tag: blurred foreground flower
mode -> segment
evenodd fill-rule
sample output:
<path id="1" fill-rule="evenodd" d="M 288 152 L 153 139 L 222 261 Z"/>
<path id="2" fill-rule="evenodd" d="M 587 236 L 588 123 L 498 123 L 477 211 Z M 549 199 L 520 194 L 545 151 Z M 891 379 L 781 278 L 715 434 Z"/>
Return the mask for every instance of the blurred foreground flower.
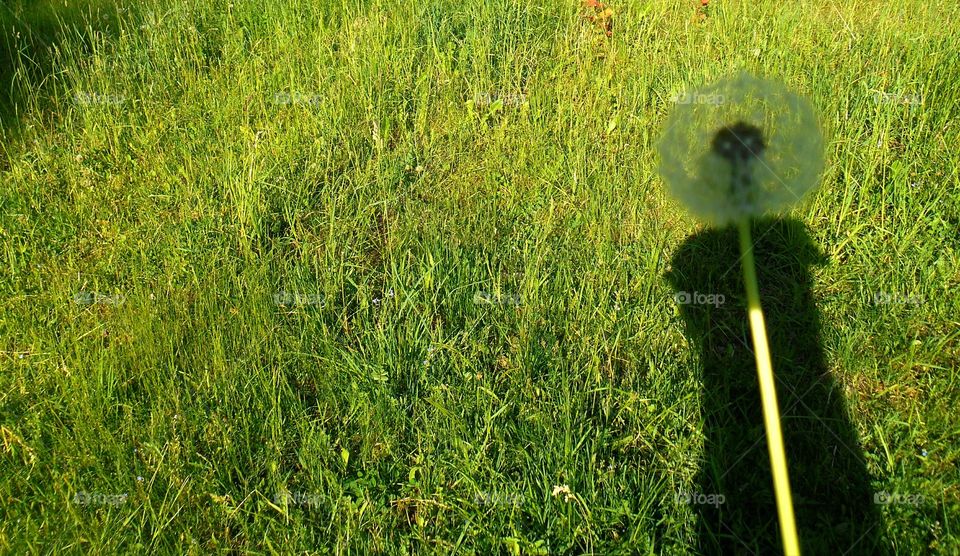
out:
<path id="1" fill-rule="evenodd" d="M 761 79 L 742 73 L 699 91 L 679 97 L 676 108 L 666 123 L 666 129 L 659 145 L 661 173 L 671 194 L 682 202 L 694 215 L 710 224 L 721 225 L 783 209 L 798 201 L 816 185 L 823 169 L 824 143 L 818 123 L 809 103 L 777 82 Z"/>

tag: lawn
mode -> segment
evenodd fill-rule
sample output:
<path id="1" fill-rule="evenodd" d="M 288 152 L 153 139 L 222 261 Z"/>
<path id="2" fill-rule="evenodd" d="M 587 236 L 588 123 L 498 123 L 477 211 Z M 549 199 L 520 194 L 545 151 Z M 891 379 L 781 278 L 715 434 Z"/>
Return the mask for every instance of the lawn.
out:
<path id="1" fill-rule="evenodd" d="M 960 553 L 960 38 L 956 2 L 747 1 L 611 0 L 602 8 L 572 0 L 148 1 L 6 0 L 0 11 L 0 553 L 630 554 L 777 553 L 780 543 L 734 229 L 706 228 L 666 193 L 656 148 L 667 118 L 688 93 L 741 70 L 779 81 L 808 99 L 822 123 L 827 159 L 819 188 L 791 211 L 754 222 L 761 297 L 766 310 L 800 535 L 805 554 Z"/>

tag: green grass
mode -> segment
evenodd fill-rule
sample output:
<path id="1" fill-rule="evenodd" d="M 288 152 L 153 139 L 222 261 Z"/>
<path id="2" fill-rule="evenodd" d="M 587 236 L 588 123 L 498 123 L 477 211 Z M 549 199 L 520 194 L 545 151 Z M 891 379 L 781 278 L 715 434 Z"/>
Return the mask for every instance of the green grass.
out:
<path id="1" fill-rule="evenodd" d="M 758 263 L 783 408 L 787 452 L 793 454 L 801 540 L 809 553 L 960 552 L 960 394 L 960 174 L 960 37 L 954 32 L 960 9 L 952 2 L 712 1 L 705 21 L 695 22 L 693 2 L 614 0 L 614 31 L 608 39 L 582 19 L 577 1 L 343 1 L 137 2 L 135 7 L 53 0 L 0 4 L 0 241 L 0 496 L 2 552 L 318 553 L 765 553 L 780 546 L 758 414 L 748 389 L 755 381 L 735 249 L 723 232 L 704 230 L 664 195 L 654 147 L 673 95 L 742 69 L 783 81 L 812 100 L 828 134 L 828 161 L 821 188 L 781 223 L 758 223 Z M 677 304 L 673 296 L 687 286 L 727 297 L 721 308 Z M 720 508 L 677 503 L 678 493 L 727 494 Z"/>

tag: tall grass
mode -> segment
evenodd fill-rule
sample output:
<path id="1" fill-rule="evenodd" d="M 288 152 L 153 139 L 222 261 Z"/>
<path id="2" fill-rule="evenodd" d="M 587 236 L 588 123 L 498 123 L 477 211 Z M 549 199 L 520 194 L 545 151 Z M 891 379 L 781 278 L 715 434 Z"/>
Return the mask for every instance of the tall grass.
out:
<path id="1" fill-rule="evenodd" d="M 323 552 L 629 553 L 698 551 L 697 512 L 675 498 L 692 490 L 704 459 L 701 360 L 685 333 L 673 292 L 665 279 L 672 251 L 698 228 L 661 192 L 653 146 L 674 94 L 741 69 L 781 80 L 811 98 L 829 131 L 829 162 L 820 191 L 795 214 L 830 261 L 813 274 L 830 374 L 841 385 L 875 491 L 919 495 L 923 502 L 881 504 L 884 543 L 888 550 L 957 552 L 958 317 L 958 49 L 956 5 L 912 0 L 884 6 L 844 2 L 712 2 L 702 24 L 682 2 L 611 2 L 616 11 L 612 38 L 595 33 L 574 2 L 247 1 L 195 3 L 152 0 L 129 6 L 72 2 L 0 5 L 4 113 L 0 165 L 0 393 L 3 551 Z M 104 495 L 84 505 L 80 492 Z"/>

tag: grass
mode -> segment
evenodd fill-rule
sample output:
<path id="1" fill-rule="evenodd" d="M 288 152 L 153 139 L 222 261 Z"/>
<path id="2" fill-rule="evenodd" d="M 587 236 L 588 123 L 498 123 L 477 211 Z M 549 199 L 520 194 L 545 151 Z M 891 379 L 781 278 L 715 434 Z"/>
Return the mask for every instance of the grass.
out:
<path id="1" fill-rule="evenodd" d="M 1 550 L 5 552 L 504 553 L 763 553 L 779 544 L 759 417 L 748 390 L 755 382 L 737 261 L 724 232 L 704 230 L 663 194 L 654 147 L 673 95 L 743 69 L 783 81 L 809 98 L 824 122 L 830 150 L 821 188 L 784 223 L 759 223 L 757 259 L 792 464 L 801 542 L 812 553 L 960 552 L 958 370 L 960 359 L 960 228 L 957 6 L 912 0 L 894 4 L 713 0 L 701 22 L 686 2 L 617 0 L 611 37 L 586 22 L 576 1 L 179 2 L 150 0 L 131 6 L 61 0 L 0 5 L 2 151 L 0 155 L 0 433 Z M 722 307 L 678 304 L 679 290 L 726 296 Z M 724 497 L 724 504 L 680 503 L 690 493 Z"/>

